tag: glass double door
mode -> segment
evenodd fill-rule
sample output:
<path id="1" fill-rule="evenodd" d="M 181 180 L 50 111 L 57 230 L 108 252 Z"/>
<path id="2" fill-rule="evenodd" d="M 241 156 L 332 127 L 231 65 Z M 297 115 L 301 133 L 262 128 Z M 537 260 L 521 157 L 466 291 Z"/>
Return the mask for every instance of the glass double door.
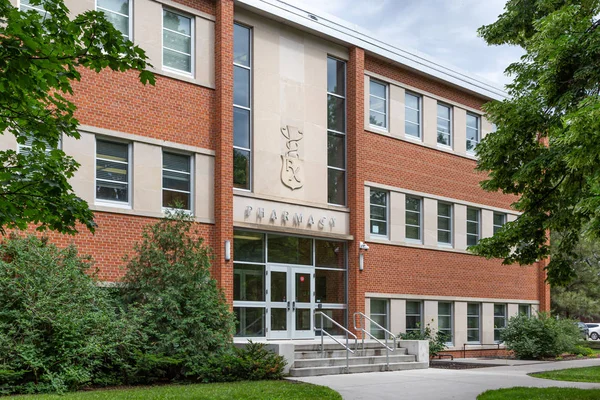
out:
<path id="1" fill-rule="evenodd" d="M 268 289 L 269 339 L 285 339 L 314 338 L 313 314 L 314 304 L 314 269 L 305 267 L 277 265 L 268 265 Z"/>

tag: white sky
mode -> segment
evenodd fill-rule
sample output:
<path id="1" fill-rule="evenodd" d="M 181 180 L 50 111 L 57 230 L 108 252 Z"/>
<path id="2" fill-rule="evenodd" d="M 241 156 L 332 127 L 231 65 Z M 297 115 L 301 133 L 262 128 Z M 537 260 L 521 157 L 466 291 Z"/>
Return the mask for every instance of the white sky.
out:
<path id="1" fill-rule="evenodd" d="M 523 52 L 520 48 L 508 46 L 487 46 L 483 40 L 477 36 L 477 30 L 480 26 L 494 22 L 503 11 L 505 0 L 283 0 L 315 12 L 322 11 L 355 24 L 372 32 L 379 39 L 397 46 L 417 50 L 447 64 L 458 67 L 464 71 L 473 73 L 501 86 L 512 80 L 504 74 L 504 69 L 511 63 L 517 60 Z"/>

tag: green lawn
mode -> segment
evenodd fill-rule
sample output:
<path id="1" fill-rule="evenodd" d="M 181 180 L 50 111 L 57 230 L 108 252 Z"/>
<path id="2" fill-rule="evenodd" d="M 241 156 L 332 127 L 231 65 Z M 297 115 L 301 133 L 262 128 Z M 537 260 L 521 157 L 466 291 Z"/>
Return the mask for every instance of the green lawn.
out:
<path id="1" fill-rule="evenodd" d="M 593 382 L 600 383 L 600 367 L 584 367 L 582 368 L 574 368 L 551 371 L 529 374 L 530 376 L 538 378 L 555 380 L 581 382 Z"/>
<path id="2" fill-rule="evenodd" d="M 502 389 L 486 391 L 478 396 L 476 400 L 562 400 L 566 399 L 573 400 L 596 400 L 600 398 L 600 389 L 587 389 L 565 388 L 539 388 L 515 387 L 514 388 Z"/>
<path id="3" fill-rule="evenodd" d="M 185 385 L 174 385 L 134 388 L 121 390 L 102 390 L 71 393 L 63 395 L 42 395 L 16 396 L 9 398 L 16 400 L 110 400 L 196 400 L 212 399 L 219 400 L 242 399 L 257 400 L 267 399 L 271 400 L 280 399 L 302 400 L 306 399 L 341 400 L 341 396 L 336 392 L 326 387 L 288 381 L 266 381 Z"/>

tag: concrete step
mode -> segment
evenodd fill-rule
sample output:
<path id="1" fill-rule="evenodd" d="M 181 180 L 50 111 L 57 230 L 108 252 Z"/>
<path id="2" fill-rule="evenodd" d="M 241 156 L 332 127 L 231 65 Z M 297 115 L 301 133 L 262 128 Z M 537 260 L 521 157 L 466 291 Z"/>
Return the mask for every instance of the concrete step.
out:
<path id="1" fill-rule="evenodd" d="M 428 362 L 398 362 L 396 363 L 389 363 L 389 370 L 384 362 L 384 364 L 368 364 L 350 365 L 348 373 L 362 373 L 373 372 L 394 371 L 418 369 L 424 369 L 428 368 Z M 308 367 L 306 368 L 290 368 L 290 376 L 295 377 L 301 377 L 314 376 L 329 375 L 344 374 L 347 367 L 343 366 Z"/>
<path id="2" fill-rule="evenodd" d="M 346 366 L 346 357 L 340 357 L 338 358 L 326 358 L 304 359 L 299 359 L 295 360 L 293 367 L 298 368 L 323 367 L 328 366 Z M 386 356 L 375 356 L 373 357 L 349 357 L 348 359 L 349 365 L 386 364 Z M 413 355 L 389 355 L 389 363 L 415 362 L 417 358 Z"/>
<path id="3" fill-rule="evenodd" d="M 295 344 L 295 351 L 320 351 L 321 347 L 320 343 L 309 343 L 305 344 Z M 364 349 L 379 349 L 384 348 L 382 345 L 376 342 L 364 342 Z M 324 343 L 324 350 L 336 350 L 343 349 L 343 347 L 337 343 Z M 349 346 L 354 349 L 354 340 L 349 341 Z M 358 341 L 357 344 L 358 348 L 363 348 L 362 342 Z M 390 347 L 393 347 L 393 342 L 391 340 L 387 342 Z M 342 340 L 342 344 L 346 342 Z"/>
<path id="4" fill-rule="evenodd" d="M 350 354 L 350 357 L 363 356 L 386 356 L 386 348 L 373 348 L 362 350 L 359 348 L 355 354 Z M 295 347 L 295 359 L 309 359 L 322 358 L 320 350 L 302 351 L 298 351 L 298 346 Z M 338 348 L 334 350 L 326 350 L 323 355 L 327 358 L 346 358 L 346 350 L 338 346 Z M 403 355 L 407 354 L 407 350 L 404 348 L 397 348 L 394 352 L 390 352 L 390 355 Z"/>

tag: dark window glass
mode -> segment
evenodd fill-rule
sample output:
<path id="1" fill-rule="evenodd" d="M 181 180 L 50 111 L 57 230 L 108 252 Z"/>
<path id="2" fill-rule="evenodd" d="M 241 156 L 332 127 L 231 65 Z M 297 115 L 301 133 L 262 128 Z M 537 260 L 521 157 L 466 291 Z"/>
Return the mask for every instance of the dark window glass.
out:
<path id="1" fill-rule="evenodd" d="M 264 234 L 253 232 L 236 230 L 234 233 L 234 241 L 233 239 L 234 251 L 233 256 L 235 261 L 241 261 L 262 263 L 265 262 L 264 251 Z"/>
<path id="2" fill-rule="evenodd" d="M 265 337 L 265 309 L 259 307 L 255 308 L 241 307 L 234 307 L 234 312 L 236 319 L 235 336 L 240 337 Z"/>
<path id="3" fill-rule="evenodd" d="M 298 264 L 301 265 L 312 265 L 312 239 L 290 236 L 285 236 L 269 234 L 268 237 L 268 262 L 273 263 Z"/>
<path id="4" fill-rule="evenodd" d="M 325 240 L 315 240 L 316 267 L 335 268 L 346 269 L 346 250 L 345 243 Z"/>
<path id="5" fill-rule="evenodd" d="M 265 267 L 261 265 L 234 264 L 234 300 L 245 301 L 265 301 Z"/>

